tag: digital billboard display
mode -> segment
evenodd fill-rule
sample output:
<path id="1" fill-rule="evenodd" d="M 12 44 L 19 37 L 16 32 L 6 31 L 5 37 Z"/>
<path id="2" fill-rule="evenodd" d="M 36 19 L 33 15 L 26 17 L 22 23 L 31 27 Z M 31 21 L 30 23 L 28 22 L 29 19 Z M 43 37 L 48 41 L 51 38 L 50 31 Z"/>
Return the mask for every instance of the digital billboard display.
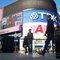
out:
<path id="1" fill-rule="evenodd" d="M 20 13 L 16 13 L 3 18 L 2 21 L 3 29 L 7 28 L 12 27 L 14 26 L 22 23 L 22 12 L 18 12 Z"/>
<path id="2" fill-rule="evenodd" d="M 21 30 L 20 26 L 22 25 L 22 12 L 19 12 L 5 17 L 4 17 L 1 22 L 2 24 L 2 28 L 0 30 L 0 34 L 4 34 L 9 33 L 16 31 L 21 31 L 20 28 Z"/>
<path id="3" fill-rule="evenodd" d="M 57 21 L 57 16 L 58 18 L 57 14 L 50 11 L 44 10 L 32 9 L 34 10 L 27 10 L 23 11 L 23 37 L 27 35 L 29 29 L 32 29 L 32 32 L 34 36 L 34 38 L 39 39 L 43 36 L 46 30 L 46 28 L 47 24 L 46 15 L 51 15 L 51 20 L 52 18 L 54 22 L 54 26 L 56 26 L 58 22 Z"/>

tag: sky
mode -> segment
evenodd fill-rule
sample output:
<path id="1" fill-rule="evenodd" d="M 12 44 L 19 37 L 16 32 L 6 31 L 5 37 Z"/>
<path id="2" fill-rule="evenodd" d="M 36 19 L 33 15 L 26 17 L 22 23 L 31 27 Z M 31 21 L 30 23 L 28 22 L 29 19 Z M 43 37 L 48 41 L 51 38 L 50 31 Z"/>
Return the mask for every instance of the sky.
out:
<path id="1" fill-rule="evenodd" d="M 60 11 L 60 0 L 54 0 L 56 4 L 57 10 L 59 13 Z"/>
<path id="2" fill-rule="evenodd" d="M 18 1 L 16 0 L 0 0 L 0 8 L 2 8 L 12 3 Z M 57 8 L 57 11 L 60 12 L 60 0 L 54 0 L 56 4 Z"/>

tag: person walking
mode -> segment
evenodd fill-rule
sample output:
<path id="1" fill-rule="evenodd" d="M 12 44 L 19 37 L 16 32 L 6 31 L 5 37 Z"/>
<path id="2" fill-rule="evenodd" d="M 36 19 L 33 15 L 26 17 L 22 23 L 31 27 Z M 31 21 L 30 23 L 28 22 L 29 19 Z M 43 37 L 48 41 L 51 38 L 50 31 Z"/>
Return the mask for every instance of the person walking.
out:
<path id="1" fill-rule="evenodd" d="M 27 46 L 28 48 L 28 39 L 26 35 L 24 38 L 23 45 L 24 49 L 25 47 L 25 53 L 29 52 L 28 51 Z"/>
<path id="2" fill-rule="evenodd" d="M 27 35 L 28 39 L 28 49 L 29 53 L 32 53 L 32 46 L 33 36 L 33 32 L 32 34 L 31 29 L 29 29 L 29 31 Z"/>
<path id="3" fill-rule="evenodd" d="M 52 39 L 52 45 L 54 42 L 54 24 L 53 20 L 52 20 L 50 15 L 48 15 L 46 16 L 47 22 L 47 27 L 46 31 L 44 35 L 48 36 L 47 37 L 47 39 L 46 39 L 44 48 L 39 54 L 44 56 L 46 51 L 48 47 L 48 45 Z"/>

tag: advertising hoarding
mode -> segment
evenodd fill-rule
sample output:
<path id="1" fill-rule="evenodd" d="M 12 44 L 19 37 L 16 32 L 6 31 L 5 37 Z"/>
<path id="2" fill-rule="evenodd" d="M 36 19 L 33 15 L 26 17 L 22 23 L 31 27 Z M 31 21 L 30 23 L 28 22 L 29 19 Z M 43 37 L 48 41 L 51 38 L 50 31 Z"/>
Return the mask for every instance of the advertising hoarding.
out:
<path id="1" fill-rule="evenodd" d="M 32 29 L 32 32 L 35 39 L 41 39 L 41 36 L 43 39 L 42 35 L 43 36 L 46 30 L 47 23 L 46 16 L 47 15 L 51 15 L 51 20 L 52 18 L 54 22 L 54 26 L 56 26 L 58 22 L 57 21 L 57 16 L 58 18 L 57 14 L 50 11 L 44 10 L 40 10 L 36 9 L 38 10 L 34 9 L 32 10 L 27 10 L 23 11 L 23 37 L 27 35 L 29 29 Z"/>
<path id="2" fill-rule="evenodd" d="M 0 31 L 0 34 L 4 34 L 13 32 L 17 31 L 21 31 L 22 29 L 21 30 L 22 20 L 22 12 L 19 12 L 5 17 L 4 17 L 1 22 L 2 23 L 2 27 Z"/>
<path id="3" fill-rule="evenodd" d="M 18 12 L 20 13 L 17 13 L 4 17 L 2 20 L 3 29 L 15 26 L 15 25 L 22 24 L 22 12 Z"/>
<path id="4" fill-rule="evenodd" d="M 32 9 L 28 10 L 24 10 L 23 13 L 23 37 L 26 36 L 30 28 L 32 30 L 33 36 L 34 37 L 33 44 L 33 49 L 34 51 L 36 47 L 37 48 L 43 49 L 45 43 L 46 37 L 45 35 L 44 37 L 44 34 L 46 30 L 47 24 L 46 15 L 50 15 L 52 20 L 54 21 L 54 26 L 56 27 L 58 23 L 57 17 L 58 19 L 58 17 L 56 13 L 46 10 L 36 9 Z"/>

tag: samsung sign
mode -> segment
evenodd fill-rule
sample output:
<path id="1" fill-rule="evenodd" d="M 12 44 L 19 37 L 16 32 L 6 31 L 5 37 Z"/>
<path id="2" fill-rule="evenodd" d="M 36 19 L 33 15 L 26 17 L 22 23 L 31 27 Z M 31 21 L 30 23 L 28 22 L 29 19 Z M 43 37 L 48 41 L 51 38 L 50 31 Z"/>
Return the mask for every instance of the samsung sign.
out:
<path id="1" fill-rule="evenodd" d="M 44 32 L 45 34 L 47 24 L 46 15 L 51 15 L 51 18 L 54 22 L 55 27 L 56 26 L 58 22 L 57 21 L 57 16 L 58 18 L 57 14 L 50 11 L 44 10 L 27 10 L 23 11 L 23 36 L 27 35 L 29 29 L 33 29 L 32 30 L 34 37 L 35 38 L 41 38 L 39 37 L 43 36 Z"/>

